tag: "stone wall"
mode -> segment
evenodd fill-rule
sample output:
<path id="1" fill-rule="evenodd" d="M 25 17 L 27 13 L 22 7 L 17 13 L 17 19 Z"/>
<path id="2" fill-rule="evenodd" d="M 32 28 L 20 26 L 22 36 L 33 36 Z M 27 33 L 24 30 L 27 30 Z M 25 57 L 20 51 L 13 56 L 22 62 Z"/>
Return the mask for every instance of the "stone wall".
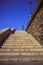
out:
<path id="1" fill-rule="evenodd" d="M 15 31 L 15 28 L 12 28 L 11 31 L 12 35 Z"/>
<path id="2" fill-rule="evenodd" d="M 32 21 L 29 21 L 32 23 L 28 24 L 28 26 L 26 30 L 27 32 L 32 34 L 40 43 L 43 43 L 43 3 L 42 5 L 43 0 L 42 3 L 41 1 L 39 6 L 38 4 L 37 13 L 36 14 L 34 13 L 35 16 L 33 17 Z M 39 8 L 39 9 L 38 10 L 38 8 Z M 35 9 L 35 11 L 36 11 L 36 10 Z"/>
<path id="3" fill-rule="evenodd" d="M 11 29 L 7 28 L 6 28 L 0 31 L 0 47 L 2 44 L 10 34 L 11 33 Z"/>

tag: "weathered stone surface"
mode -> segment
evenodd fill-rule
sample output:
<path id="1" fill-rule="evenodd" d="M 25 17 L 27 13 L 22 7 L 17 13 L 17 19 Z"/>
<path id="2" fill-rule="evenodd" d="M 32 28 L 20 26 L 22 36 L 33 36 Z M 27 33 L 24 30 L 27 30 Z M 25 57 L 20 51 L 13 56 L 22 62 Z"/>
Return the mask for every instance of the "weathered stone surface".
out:
<path id="1" fill-rule="evenodd" d="M 15 31 L 15 33 L 10 35 L 4 43 L 2 47 L 1 45 L 0 52 L 0 62 L 11 62 L 9 61 L 13 62 L 17 62 L 15 63 L 20 62 L 24 63 L 22 62 L 26 63 L 24 62 L 29 62 L 33 61 L 31 62 L 36 61 L 41 61 L 39 62 L 43 61 L 43 46 L 41 45 L 40 44 L 32 35 L 27 33 L 28 32 L 22 31 Z"/>
<path id="2" fill-rule="evenodd" d="M 10 62 L 12 61 L 8 62 L 0 62 L 0 65 L 43 65 L 43 62 L 36 62 L 38 61 L 32 62 L 18 62 L 20 61 L 16 62 Z"/>
<path id="3" fill-rule="evenodd" d="M 41 1 L 39 5 L 38 3 L 38 8 L 36 5 L 37 9 L 35 9 L 35 12 L 38 12 L 33 14 L 35 15 L 32 20 L 33 21 L 29 21 L 32 23 L 27 26 L 29 26 L 26 31 L 29 33 L 31 33 L 39 42 L 43 44 L 43 3 L 42 5 L 43 1 L 43 0 L 41 0 L 42 2 Z"/>

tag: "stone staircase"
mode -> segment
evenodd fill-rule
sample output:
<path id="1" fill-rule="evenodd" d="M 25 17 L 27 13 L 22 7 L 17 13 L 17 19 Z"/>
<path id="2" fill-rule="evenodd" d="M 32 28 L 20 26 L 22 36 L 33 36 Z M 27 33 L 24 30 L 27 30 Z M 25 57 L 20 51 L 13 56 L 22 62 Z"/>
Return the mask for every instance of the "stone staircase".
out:
<path id="1" fill-rule="evenodd" d="M 39 61 L 37 62 L 42 61 L 43 61 L 43 46 L 41 45 L 40 44 L 32 35 L 27 33 L 28 32 L 22 31 L 15 31 L 15 33 L 10 35 L 6 41 L 4 43 L 2 47 L 1 45 L 0 52 L 0 62 L 31 62 L 29 61 L 34 62 L 32 61 L 36 62 Z"/>

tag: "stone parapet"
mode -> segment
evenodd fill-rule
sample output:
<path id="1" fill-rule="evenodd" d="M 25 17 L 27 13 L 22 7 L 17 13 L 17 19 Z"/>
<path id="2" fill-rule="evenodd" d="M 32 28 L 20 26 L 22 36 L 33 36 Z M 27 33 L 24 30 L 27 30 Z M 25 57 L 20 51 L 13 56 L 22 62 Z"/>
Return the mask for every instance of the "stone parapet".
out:
<path id="1" fill-rule="evenodd" d="M 0 30 L 0 45 L 3 43 L 10 34 L 11 33 L 11 29 L 10 28 L 6 28 L 2 30 Z"/>
<path id="2" fill-rule="evenodd" d="M 15 31 L 15 28 L 12 28 L 11 31 L 12 35 Z"/>

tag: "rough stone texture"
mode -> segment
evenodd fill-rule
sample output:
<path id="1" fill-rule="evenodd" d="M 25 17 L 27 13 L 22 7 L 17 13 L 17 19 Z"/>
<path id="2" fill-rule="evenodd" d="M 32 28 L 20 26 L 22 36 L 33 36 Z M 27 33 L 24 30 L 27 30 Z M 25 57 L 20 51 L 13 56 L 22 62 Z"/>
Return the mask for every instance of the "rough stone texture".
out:
<path id="1" fill-rule="evenodd" d="M 43 3 L 42 5 L 43 2 L 43 1 L 41 0 L 42 2 L 40 3 L 41 5 L 39 6 L 38 4 L 39 8 L 39 10 L 37 7 L 38 11 L 34 17 L 34 19 L 32 20 L 30 25 L 27 26 L 29 26 L 27 30 L 26 29 L 27 32 L 32 34 L 39 42 L 43 44 Z M 35 9 L 35 11 L 36 11 L 36 10 Z M 34 14 L 35 14 L 35 13 L 34 12 Z"/>
<path id="2" fill-rule="evenodd" d="M 39 62 L 43 61 L 43 46 L 41 45 L 40 44 L 32 35 L 27 33 L 28 32 L 22 31 L 15 31 L 15 33 L 10 35 L 6 41 L 4 43 L 2 47 L 1 45 L 0 52 L 0 62 L 13 62 L 17 63 L 17 62 L 21 63 L 25 63 L 26 61 L 26 63 L 31 62 L 37 62 L 41 61 Z"/>

